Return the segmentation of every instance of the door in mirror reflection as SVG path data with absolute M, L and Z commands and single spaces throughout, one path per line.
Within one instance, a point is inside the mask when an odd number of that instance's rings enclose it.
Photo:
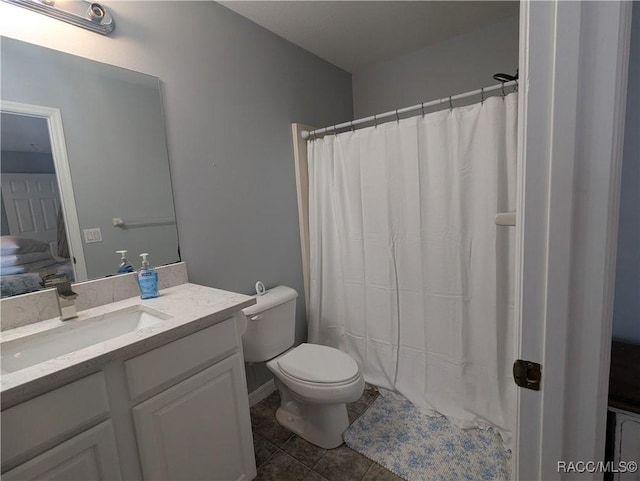
M 1 230 L 1 285 L 2 297 L 41 289 L 41 276 L 56 275 L 75 280 L 73 257 L 67 241 L 66 229 L 49 137 L 47 119 L 1 112 L 0 117 L 1 134 L 0 141 Z
M 45 119 L 33 117 L 0 113 L 0 126 L 2 130 L 0 137 L 0 149 L 1 161 L 0 168 L 2 192 L 2 235 L 8 235 L 29 237 L 49 243 L 53 254 L 58 254 L 57 243 L 57 227 L 58 216 L 62 214 L 58 186 L 48 133 L 48 127 Z

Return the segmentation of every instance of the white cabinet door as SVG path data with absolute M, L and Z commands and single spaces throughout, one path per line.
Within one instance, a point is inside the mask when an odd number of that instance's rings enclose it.
M 106 421 L 82 433 L 7 472 L 2 475 L 2 481 L 25 481 L 38 480 L 59 481 L 83 481 L 120 480 L 121 476 L 113 429 L 110 421 Z
M 242 358 L 238 353 L 193 376 L 133 408 L 133 414 L 144 478 L 148 480 L 182 480 L 235 481 L 252 479 L 256 475 L 247 393 Z

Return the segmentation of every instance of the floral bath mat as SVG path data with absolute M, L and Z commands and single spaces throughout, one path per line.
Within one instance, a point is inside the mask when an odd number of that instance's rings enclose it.
M 383 466 L 408 481 L 510 481 L 511 453 L 504 448 L 500 435 L 492 429 L 460 429 L 444 417 L 427 416 L 401 396 L 391 393 L 384 393 L 377 398 L 363 415 L 354 422 L 344 434 L 345 443 L 351 448 Z

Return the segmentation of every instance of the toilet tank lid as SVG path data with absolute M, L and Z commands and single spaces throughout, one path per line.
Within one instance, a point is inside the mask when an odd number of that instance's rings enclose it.
M 256 304 L 244 309 L 243 312 L 248 316 L 254 315 L 272 308 L 294 299 L 298 296 L 297 291 L 287 286 L 278 286 L 265 291 L 264 295 L 261 296 L 257 295 L 251 296 L 256 299 Z

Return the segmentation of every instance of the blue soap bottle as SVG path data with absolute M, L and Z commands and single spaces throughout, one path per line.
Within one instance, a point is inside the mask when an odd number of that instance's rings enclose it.
M 158 275 L 156 270 L 149 266 L 147 259 L 148 253 L 139 254 L 142 259 L 142 263 L 141 267 L 137 273 L 137 280 L 141 294 L 141 299 L 147 299 L 159 297 L 158 286 Z
M 120 251 L 116 251 L 116 253 L 121 254 L 121 261 L 119 266 L 117 270 L 117 274 L 129 273 L 134 272 L 134 269 L 131 263 L 127 260 L 126 256 L 127 250 L 118 250 Z

